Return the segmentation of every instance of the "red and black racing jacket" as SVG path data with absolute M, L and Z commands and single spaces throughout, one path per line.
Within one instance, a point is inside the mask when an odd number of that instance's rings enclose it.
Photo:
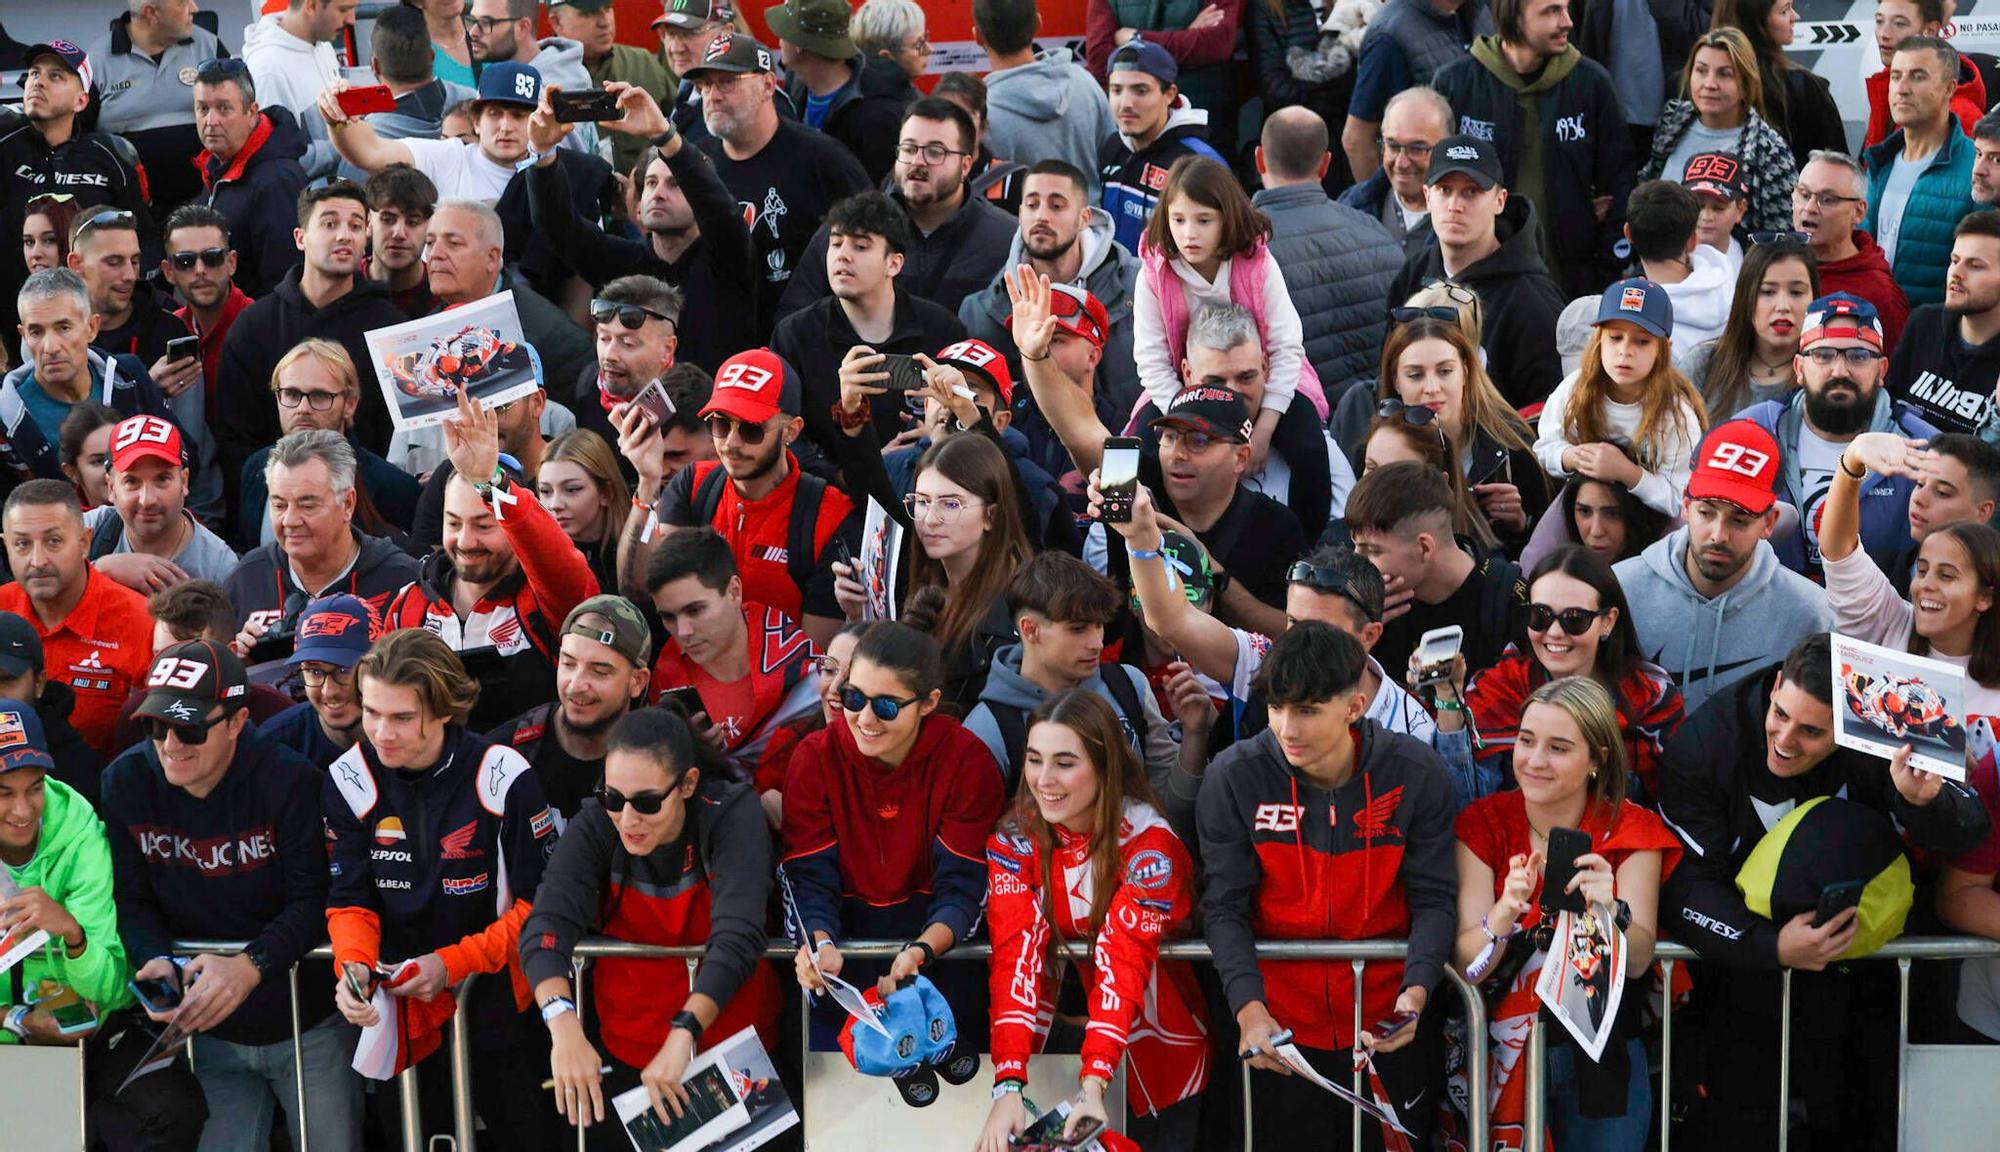
M 1403 987 L 1434 989 L 1443 976 L 1457 928 L 1454 802 L 1447 771 L 1429 745 L 1365 719 L 1353 728 L 1357 769 L 1337 790 L 1322 790 L 1291 768 L 1269 729 L 1224 751 L 1206 771 L 1196 810 L 1205 878 L 1202 898 L 1207 936 L 1232 1012 L 1261 999 L 1280 1026 L 1294 1030 L 1301 1045 L 1328 1051 L 1352 1047 L 1354 976 L 1349 960 L 1258 961 L 1257 939 L 1408 940 L 1408 963 L 1371 962 L 1364 971 L 1362 1001 L 1367 1020 L 1387 1016 Z
M 1624 735 L 1630 768 L 1640 785 L 1633 799 L 1639 802 L 1657 801 L 1659 794 L 1659 764 L 1667 743 L 1679 728 L 1684 717 L 1683 699 L 1670 674 L 1655 664 L 1634 658 L 1626 667 L 1613 695 L 1619 729 Z M 1529 695 L 1550 679 L 1530 653 L 1511 645 L 1496 664 L 1473 675 L 1464 699 L 1481 742 L 1474 754 L 1478 760 L 1499 769 L 1503 790 L 1514 787 L 1512 759 L 1520 715 Z
M 791 755 L 801 739 L 820 725 L 821 713 L 818 676 L 812 659 L 818 654 L 809 636 L 778 608 L 746 601 L 743 608 L 748 638 L 750 672 L 747 688 L 722 684 L 687 657 L 671 635 L 664 640 L 653 671 L 650 693 L 653 704 L 674 689 L 693 687 L 699 694 L 708 720 L 720 729 L 727 758 L 753 783 L 760 794 L 782 786 Z
M 1089 927 L 1096 887 L 1089 839 L 1059 827 L 1046 886 L 1042 848 L 1010 819 L 991 837 L 987 851 L 992 1047 L 996 1081 L 1026 1079 L 1028 1059 L 1046 1039 L 1054 1008 L 1054 990 L 1044 978 L 1050 951 L 1051 923 L 1083 979 L 1090 1014 L 1082 1046 L 1082 1075 L 1111 1079 L 1129 1050 L 1134 1112 L 1148 1116 L 1202 1091 L 1209 1077 L 1208 1045 L 1201 993 L 1188 962 L 1158 960 L 1160 941 L 1185 929 L 1192 914 L 1194 869 L 1185 847 L 1154 807 L 1127 800 L 1118 838 L 1124 873 L 1093 939 Z

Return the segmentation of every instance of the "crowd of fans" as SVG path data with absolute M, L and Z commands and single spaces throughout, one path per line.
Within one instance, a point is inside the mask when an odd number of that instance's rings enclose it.
M 1517 1147 L 1532 1110 L 1519 1060 L 1544 965 L 1569 963 L 1541 882 L 1550 867 L 1623 933 L 1629 982 L 1600 1057 L 1550 1028 L 1546 1124 L 1558 1148 L 1638 1151 L 1658 1138 L 1662 1000 L 1676 1005 L 1672 1123 L 1695 1146 L 1891 1148 L 1897 1127 L 1894 973 L 1854 961 L 1901 931 L 2000 936 L 2000 532 L 2000 112 L 1989 111 L 1993 64 L 1941 39 L 1950 0 L 1879 0 L 1869 108 L 1837 108 L 1824 79 L 1792 63 L 1793 0 L 1386 0 L 1350 52 L 1316 1 L 1090 2 L 1083 53 L 1039 46 L 1033 0 L 973 0 L 987 71 L 929 76 L 925 9 L 911 0 L 792 0 L 764 12 L 774 49 L 724 0 L 667 0 L 653 51 L 624 43 L 607 0 L 410 0 L 375 17 L 364 62 L 394 108 L 360 115 L 342 59 L 357 0 L 273 0 L 232 57 L 187 0 L 133 0 L 95 43 L 31 46 L 20 113 L 0 128 L 6 373 L 1 381 L 0 934 L 48 933 L 7 975 L 0 1044 L 86 1044 L 92 1138 L 112 1149 L 386 1148 L 401 1090 L 365 1057 L 386 1039 L 438 1132 L 452 1114 L 442 1026 L 466 1019 L 475 1109 L 495 1148 L 625 1147 L 610 1096 L 638 1085 L 666 1113 L 703 1044 L 753 1026 L 786 1071 L 841 1042 L 828 976 L 888 995 L 923 973 L 994 1069 L 991 1116 L 965 1143 L 1002 1152 L 1035 1114 L 1022 1093 L 1036 1053 L 1081 1053 L 1073 1123 L 1100 1118 L 1149 1151 L 1242 1147 L 1246 1105 L 1256 1147 L 1345 1145 L 1350 1114 L 1279 1052 L 1343 1081 L 1359 1062 L 1403 1130 L 1368 1121 L 1367 1148 L 1467 1147 L 1466 1046 L 1488 1045 L 1495 1146 Z M 398 427 L 366 334 L 510 292 L 536 387 L 497 405 L 461 386 L 443 426 Z M 1836 744 L 1834 714 L 1864 689 L 1834 667 L 1832 632 L 1963 668 L 1965 781 Z M 1935 1042 L 2000 1044 L 2000 964 L 1921 966 L 1913 1026 Z M 1268 959 L 1260 940 L 1399 940 L 1403 961 Z M 581 939 L 703 947 L 701 961 L 604 958 L 572 986 Z M 191 1056 L 120 1085 L 168 1024 L 192 1035 Z M 1469 1036 L 1447 968 L 1488 996 L 1489 1033 Z M 616 104 L 596 122 L 559 118 L 556 98 L 592 88 Z M 1791 975 L 1789 1101 L 1779 1101 L 1780 973 Z M 1664 981 L 1651 955 L 1666 938 L 1700 955 Z M 1872 895 L 1826 918 L 1820 891 L 1852 881 Z M 1212 963 L 1159 959 L 1174 938 L 1206 939 Z M 842 956 L 854 940 L 908 941 L 890 960 Z M 177 955 L 182 940 L 249 942 L 241 951 Z M 764 959 L 773 934 L 798 946 L 791 972 Z M 1574 829 L 1591 851 L 1549 859 Z

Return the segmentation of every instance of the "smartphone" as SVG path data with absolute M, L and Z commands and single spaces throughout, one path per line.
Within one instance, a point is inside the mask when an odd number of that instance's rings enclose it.
M 1848 908 L 1857 908 L 1866 886 L 1866 881 L 1848 881 L 1829 884 L 1822 889 L 1812 924 L 1814 928 L 1821 928 Z
M 371 85 L 345 89 L 335 96 L 340 109 L 350 117 L 395 111 L 397 101 L 388 85 Z
M 1106 524 L 1131 522 L 1143 443 L 1138 438 L 1112 437 L 1104 441 L 1098 486 L 1102 495 L 1102 519 Z
M 676 413 L 676 407 L 659 380 L 655 379 L 641 390 L 632 402 L 649 417 L 656 431 L 664 429 Z
M 1021 1133 L 1010 1137 L 1010 1147 L 1028 1152 L 1032 1150 L 1068 1150 L 1085 1148 L 1102 1132 L 1103 1124 L 1093 1118 L 1081 1121 L 1074 1136 L 1066 1139 L 1064 1133 L 1070 1111 L 1068 1107 L 1058 1107 L 1040 1116 Z
M 1576 872 L 1575 859 L 1592 851 L 1593 847 L 1589 834 L 1577 829 L 1554 827 L 1548 833 L 1547 857 L 1544 867 L 1540 906 L 1546 912 L 1568 911 L 1580 913 L 1586 909 L 1583 893 L 1565 891 Z
M 1463 627 L 1452 625 L 1423 633 L 1416 654 L 1418 669 L 1414 686 L 1419 688 L 1449 681 L 1454 660 L 1459 654 L 1463 638 Z
M 1397 1012 L 1375 1023 L 1369 1030 L 1378 1042 L 1397 1034 L 1417 1019 L 1417 1012 Z
M 698 713 L 705 711 L 705 706 L 697 688 L 690 685 L 667 690 L 662 694 L 661 704 L 671 701 L 677 702 L 682 708 L 686 716 L 691 719 Z
M 52 1010 L 50 1016 L 60 1035 L 67 1036 L 78 1035 L 92 1031 L 98 1023 L 97 1011 L 89 1002 L 80 1000 Z
M 171 339 L 166 344 L 165 358 L 170 362 L 197 355 L 199 337 L 190 335 Z
M 556 91 L 549 94 L 556 121 L 564 123 L 617 120 L 623 118 L 616 97 L 601 89 L 585 89 L 574 91 Z
M 182 992 L 169 981 L 162 979 L 133 980 L 127 985 L 144 1008 L 152 1013 L 166 1013 L 178 1007 L 182 1001 Z
M 884 360 L 877 370 L 889 373 L 888 378 L 881 386 L 893 391 L 921 391 L 929 385 L 926 370 L 912 356 L 899 354 L 884 354 Z
M 858 567 L 844 538 L 837 534 L 830 542 L 829 546 L 832 550 L 832 559 L 846 566 L 853 577 L 859 578 Z

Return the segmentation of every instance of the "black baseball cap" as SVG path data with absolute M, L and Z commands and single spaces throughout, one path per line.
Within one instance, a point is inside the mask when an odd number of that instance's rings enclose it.
M 706 72 L 770 74 L 774 71 L 774 60 L 772 52 L 752 37 L 740 34 L 732 34 L 725 36 L 719 36 L 709 45 L 700 64 L 687 70 L 684 78 L 691 80 Z
M 1215 438 L 1248 444 L 1251 434 L 1251 416 L 1242 394 L 1231 389 L 1204 385 L 1196 385 L 1182 389 L 1174 398 L 1166 413 L 1149 422 L 1150 428 L 1175 427 L 1203 433 Z
M 169 646 L 156 656 L 147 680 L 148 692 L 133 715 L 179 725 L 196 725 L 205 720 L 211 708 L 222 703 L 226 712 L 247 706 L 247 675 L 241 660 L 225 646 L 204 638 Z
M 44 651 L 41 639 L 31 622 L 19 615 L 9 612 L 0 612 L 0 671 L 11 677 L 39 671 L 44 667 Z
M 1444 138 L 1433 149 L 1425 181 L 1426 185 L 1435 185 L 1447 174 L 1460 173 L 1469 177 L 1483 190 L 1489 190 L 1505 182 L 1503 170 L 1497 153 L 1490 142 L 1467 135 L 1455 135 Z

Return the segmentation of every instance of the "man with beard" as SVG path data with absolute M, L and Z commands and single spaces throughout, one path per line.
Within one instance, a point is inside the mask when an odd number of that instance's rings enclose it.
M 1784 566 L 1823 583 L 1818 542 L 1818 517 L 1846 445 L 1863 432 L 1893 432 L 1910 439 L 1926 440 L 1938 431 L 1911 406 L 1893 399 L 1884 382 L 1883 332 L 1875 306 L 1858 297 L 1837 292 L 1812 302 L 1801 327 L 1800 346 L 1794 364 L 1801 387 L 1786 398 L 1755 404 L 1740 415 L 1771 433 L 1779 448 L 1779 498 L 1798 510 L 1797 531 L 1772 541 Z M 1915 481 L 1907 477 L 1886 478 L 1870 474 L 1863 481 L 1860 530 L 1863 548 L 1883 571 L 1889 571 L 1911 543 L 1906 512 Z
M 1978 120 L 1971 130 L 1974 157 L 1970 178 L 1970 198 L 1978 208 L 1992 207 L 2000 203 L 2000 114 L 1989 112 Z
M 729 359 L 718 372 L 712 398 L 703 409 L 718 460 L 692 463 L 667 480 L 664 463 L 665 443 L 643 411 L 631 405 L 613 409 L 613 419 L 620 429 L 619 450 L 638 470 L 634 498 L 641 511 L 629 516 L 619 555 L 621 591 L 636 598 L 650 593 L 645 581 L 653 553 L 673 528 L 712 527 L 728 543 L 748 599 L 767 605 L 803 626 L 819 645 L 827 644 L 845 621 L 833 591 L 834 537 L 853 547 L 858 538 L 859 514 L 846 493 L 801 470 L 791 447 L 805 427 L 799 415 L 802 388 L 791 366 L 770 349 L 757 349 Z
M 214 426 L 221 352 L 228 332 L 239 314 L 254 300 L 234 283 L 238 258 L 232 244 L 228 218 L 211 207 L 189 204 L 173 211 L 163 229 L 165 256 L 160 265 L 161 274 L 186 304 L 174 313 L 197 337 L 196 353 L 201 369 L 203 408 L 199 418 L 204 425 Z
M 1137 257 L 1115 239 L 1111 216 L 1093 203 L 1086 174 L 1061 159 L 1036 162 L 1023 176 L 1019 227 L 999 271 L 984 289 L 966 297 L 957 311 L 969 334 L 1004 353 L 1016 378 L 1021 376 L 1019 354 L 1009 326 L 1013 308 L 1005 284 L 1006 273 L 1026 262 L 1054 285 L 1071 285 L 1094 296 L 1106 313 L 1105 352 L 1095 370 L 1092 390 L 1107 424 L 1117 426 L 1141 394 L 1132 347 L 1132 301 L 1140 266 Z M 1024 391 L 1019 406 L 1024 413 L 1032 406 Z
M 1823 589 L 1780 564 L 1768 540 L 1778 521 L 1773 487 L 1779 473 L 1779 447 L 1768 431 L 1748 420 L 1734 420 L 1713 428 L 1699 445 L 1683 502 L 1683 526 L 1613 568 L 1625 592 L 1644 658 L 1666 669 L 1680 687 L 1687 715 L 1770 661 L 1770 653 L 1832 626 L 1833 614 Z
M 679 321 L 686 313 L 686 297 L 668 283 L 651 275 L 633 274 L 606 283 L 592 300 L 593 315 L 603 315 L 595 331 L 596 363 L 593 383 L 579 381 L 575 412 L 578 427 L 597 432 L 609 444 L 617 444 L 620 433 L 611 415 L 619 405 L 630 403 L 640 391 L 674 367 L 681 347 Z M 681 414 L 679 402 L 675 401 L 675 415 Z M 705 442 L 707 428 L 698 426 Z
M 759 282 L 749 228 L 742 211 L 706 156 L 687 142 L 645 89 L 615 83 L 606 89 L 617 93 L 623 116 L 612 123 L 620 132 L 662 141 L 631 166 L 631 179 L 638 192 L 636 222 L 645 234 L 642 241 L 609 235 L 574 208 L 569 186 L 557 170 L 555 146 L 575 126 L 557 121 L 547 95 L 529 123 L 530 147 L 539 158 L 527 175 L 528 202 L 536 231 L 593 285 L 636 274 L 654 277 L 680 290 L 686 309 L 677 309 L 672 336 L 682 357 L 712 372 L 726 357 L 757 342 Z
M 461 389 L 457 395 L 459 420 L 444 424 L 447 453 L 455 471 L 445 485 L 441 549 L 427 557 L 416 579 L 394 599 L 387 614 L 387 628 L 423 627 L 443 638 L 483 686 L 468 722 L 470 729 L 484 731 L 552 696 L 557 642 L 549 626 L 599 590 L 591 566 L 533 494 L 522 473 L 501 463 L 501 415 Z
M 1014 223 L 1003 210 L 967 190 L 977 150 L 977 130 L 969 113 L 951 101 L 933 97 L 911 102 L 899 126 L 890 199 L 908 216 L 913 232 L 900 278 L 902 290 L 956 312 L 967 297 L 988 286 L 1004 264 L 1014 238 Z M 823 226 L 807 249 L 778 309 L 779 320 L 830 292 L 826 253 L 830 242 L 829 226 Z
M 424 257 L 425 230 L 440 198 L 435 184 L 423 173 L 408 165 L 391 165 L 369 177 L 364 187 L 367 199 L 371 254 L 363 268 L 368 279 L 384 285 L 393 303 L 409 316 L 426 315 L 434 309 Z
M 307 699 L 272 718 L 258 728 L 262 736 L 303 756 L 323 771 L 361 739 L 361 704 L 354 678 L 354 667 L 371 646 L 374 619 L 365 603 L 352 595 L 335 595 L 313 602 L 299 617 L 295 650 L 285 663 L 298 672 Z
M 2000 383 L 2000 211 L 1988 209 L 1967 214 L 1956 227 L 1942 305 L 1925 305 L 1909 317 L 1909 339 L 1896 343 L 1887 378 L 1892 395 L 1918 409 L 1927 421 L 1941 430 L 1974 434 L 1991 443 L 2000 443 L 2000 421 L 1993 398 Z
M 570 612 L 561 629 L 555 677 L 555 702 L 544 702 L 487 733 L 494 743 L 512 747 L 536 769 L 549 802 L 568 820 L 601 785 L 606 754 L 605 734 L 644 697 L 651 674 L 651 633 L 635 604 L 621 596 L 604 594 L 585 600 Z

